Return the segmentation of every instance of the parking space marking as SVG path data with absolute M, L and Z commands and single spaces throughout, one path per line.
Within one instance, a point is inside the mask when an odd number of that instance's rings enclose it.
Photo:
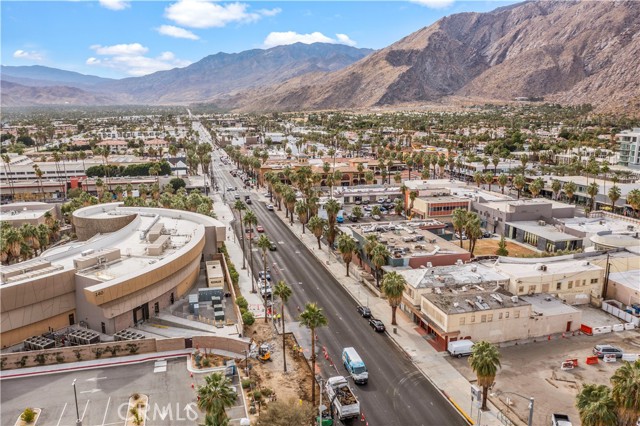
M 68 403 L 65 403 L 65 404 L 62 411 L 59 419 L 56 426 L 60 426 L 61 420 L 63 416 L 66 409 Z
M 107 405 L 105 409 L 104 418 L 103 416 L 102 426 L 105 426 L 105 424 L 107 416 L 110 403 L 111 397 L 111 395 L 108 399 Z
M 87 400 L 84 410 L 81 417 L 81 420 L 83 420 L 85 416 L 90 400 Z

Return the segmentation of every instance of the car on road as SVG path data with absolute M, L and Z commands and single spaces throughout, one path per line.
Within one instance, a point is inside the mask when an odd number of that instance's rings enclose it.
M 232 186 L 228 187 L 227 186 L 227 191 L 235 191 L 236 189 L 236 187 Z
M 240 195 L 237 194 L 233 197 L 237 200 L 240 200 Z
M 267 210 L 272 211 L 274 211 L 274 206 L 271 204 L 269 204 L 266 206 Z
M 385 331 L 385 327 L 383 323 L 383 322 L 378 319 L 371 317 L 369 321 L 370 326 L 377 332 L 383 332 Z
M 258 275 L 260 280 L 264 280 L 265 275 L 264 271 L 259 271 Z M 266 275 L 266 279 L 267 281 L 271 281 L 271 276 L 269 272 L 267 272 Z
M 277 249 L 277 245 L 272 241 L 270 241 L 269 250 L 272 251 L 276 251 Z
M 595 345 L 592 351 L 594 355 L 599 358 L 603 358 L 606 354 L 614 354 L 616 358 L 622 358 L 623 354 L 623 350 L 619 348 L 612 345 L 606 344 Z
M 381 216 L 377 215 L 372 215 L 372 217 L 371 215 L 372 219 L 377 220 L 375 221 L 379 221 L 381 220 Z
M 360 305 L 362 306 L 358 306 L 357 309 L 358 313 L 364 318 L 370 318 L 371 316 L 371 311 L 369 307 Z
M 247 205 L 252 205 L 252 201 L 251 199 L 247 199 L 246 202 Z
M 372 210 L 372 207 L 367 205 L 363 207 L 363 210 L 369 212 Z
M 265 230 L 263 226 L 259 225 L 256 226 L 256 230 L 258 233 L 262 233 L 266 231 Z

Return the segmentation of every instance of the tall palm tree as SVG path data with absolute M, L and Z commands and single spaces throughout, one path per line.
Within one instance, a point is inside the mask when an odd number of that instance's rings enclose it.
M 371 259 L 373 249 L 378 245 L 378 241 L 377 236 L 376 234 L 370 234 L 365 237 L 365 241 L 363 246 L 363 250 L 362 250 L 365 256 L 369 259 Z
M 246 210 L 246 206 L 244 202 L 240 200 L 236 200 L 234 204 L 234 209 L 238 211 L 239 217 L 239 223 L 241 228 L 240 237 L 242 241 L 242 249 L 244 254 L 245 248 L 244 237 L 243 218 L 243 211 Z M 246 269 L 245 257 L 243 253 L 243 262 L 242 269 Z M 255 288 L 253 288 L 251 292 L 255 292 Z
M 493 183 L 494 179 L 494 173 L 490 172 L 485 172 L 483 178 L 484 176 L 484 183 L 488 185 L 488 190 L 491 191 L 491 187 Z
M 611 395 L 616 404 L 618 412 L 618 418 L 623 421 L 625 425 L 634 425 L 638 418 L 640 420 L 640 359 L 632 363 L 628 362 L 624 362 L 622 366 L 618 368 L 610 380 L 613 386 Z
M 38 181 L 41 199 L 43 202 L 44 200 L 44 191 L 42 183 L 42 179 L 43 173 L 42 171 L 37 164 L 33 164 L 33 168 L 37 179 Z
M 587 384 L 583 386 L 576 398 L 576 407 L 579 413 L 582 425 L 585 426 L 606 426 L 618 424 L 615 403 L 611 395 L 611 389 L 604 385 Z
M 520 196 L 520 195 L 526 184 L 526 181 L 524 175 L 520 174 L 515 176 L 513 180 L 513 184 L 517 191 L 517 197 L 519 200 Z
M 327 240 L 330 251 L 333 247 L 333 244 L 335 240 L 335 236 L 336 232 L 335 227 L 337 215 L 341 208 L 340 204 L 336 199 L 331 198 L 324 206 L 327 213 L 328 223 L 329 228 L 327 234 Z
M 410 191 L 409 195 L 410 203 L 409 207 L 406 212 L 407 216 L 410 216 L 414 205 L 415 199 L 417 198 L 418 194 L 418 192 L 416 191 Z
M 619 200 L 621 196 L 621 192 L 620 188 L 616 185 L 615 185 L 610 188 L 608 192 L 608 196 L 611 201 L 611 209 L 612 213 L 615 213 L 615 203 Z
M 294 221 L 294 214 L 296 199 L 296 193 L 291 187 L 287 187 L 283 195 L 283 197 L 286 208 L 287 217 L 290 217 L 290 224 L 293 225 Z
M 284 372 L 288 371 L 287 370 L 286 357 L 286 346 L 285 335 L 286 337 L 285 328 L 284 311 L 285 305 L 288 301 L 292 294 L 292 290 L 283 280 L 279 280 L 275 287 L 273 294 L 281 300 L 281 318 L 283 343 L 283 360 Z
M 237 396 L 231 385 L 231 381 L 221 373 L 213 373 L 205 377 L 205 384 L 198 387 L 197 391 L 198 399 L 198 407 L 207 414 L 213 416 L 217 425 L 221 425 L 227 417 L 225 410 L 235 404 Z
M 296 201 L 294 209 L 302 226 L 303 233 L 305 233 L 305 226 L 308 220 L 309 216 L 309 206 L 306 200 L 303 199 Z
M 597 182 L 593 181 L 587 188 L 587 193 L 590 197 L 590 211 L 594 211 L 593 210 L 595 206 L 595 198 L 597 195 L 599 190 L 599 186 Z
M 631 206 L 634 211 L 632 216 L 637 216 L 638 214 L 638 210 L 640 210 L 640 190 L 638 189 L 633 189 L 627 194 L 626 199 L 627 203 Z
M 350 236 L 344 233 L 338 237 L 337 245 L 338 249 L 341 254 L 346 267 L 346 276 L 349 277 L 349 266 L 353 258 L 354 253 L 356 253 L 357 249 L 357 242 Z
M 309 221 L 308 226 L 311 232 L 313 233 L 317 240 L 319 250 L 321 250 L 321 245 L 320 241 L 324 231 L 324 227 L 326 223 L 326 221 L 318 216 L 313 216 Z
M 315 378 L 316 356 L 315 349 L 316 329 L 323 326 L 326 326 L 328 323 L 327 319 L 322 310 L 322 308 L 318 307 L 316 303 L 307 303 L 304 310 L 299 317 L 300 324 L 311 330 L 311 355 L 312 367 L 311 371 L 314 378 L 312 381 L 312 404 L 315 404 L 315 397 L 316 393 Z
M 577 191 L 577 187 L 575 183 L 571 181 L 563 183 L 563 190 L 565 193 L 568 199 L 569 204 L 571 204 L 571 202 L 576 191 Z
M 375 269 L 376 279 L 376 285 L 379 289 L 380 285 L 380 280 L 381 270 L 382 266 L 386 265 L 390 254 L 385 245 L 379 243 L 371 250 L 371 261 Z
M 474 344 L 472 349 L 472 353 L 469 359 L 469 364 L 477 376 L 477 383 L 483 388 L 482 405 L 482 410 L 487 411 L 487 395 L 489 386 L 494 382 L 497 370 L 501 366 L 500 361 L 500 354 L 497 347 L 486 341 L 481 341 Z
M 13 183 L 13 179 L 10 165 L 11 161 L 11 160 L 8 154 L 2 154 L 2 159 L 5 164 L 6 171 L 6 175 L 9 183 L 12 200 L 13 201 L 15 197 L 15 191 Z
M 501 189 L 501 193 L 504 194 L 504 189 L 505 187 L 508 183 L 508 177 L 506 174 L 502 173 L 498 176 L 497 182 L 498 180 L 498 185 L 499 185 Z
M 386 274 L 382 282 L 381 288 L 387 299 L 392 311 L 392 325 L 397 325 L 396 320 L 396 311 L 398 306 L 402 300 L 403 293 L 406 285 L 406 281 L 404 277 L 396 272 L 391 272 Z
M 559 180 L 555 179 L 552 182 L 551 186 L 553 193 L 553 198 L 557 200 L 559 194 L 562 188 L 562 184 Z
M 477 240 L 482 236 L 481 223 L 480 219 L 477 213 L 471 212 L 467 212 L 467 219 L 464 226 L 464 230 L 466 235 L 469 240 L 469 250 L 473 258 L 473 254 Z
M 257 217 L 252 210 L 247 209 L 247 211 L 244 216 L 243 221 L 246 229 L 251 229 L 252 231 L 246 235 L 249 242 L 249 267 L 250 275 L 252 278 L 252 285 L 255 293 L 255 286 L 253 276 L 253 261 L 252 240 L 254 239 L 249 237 L 253 235 L 253 228 L 257 225 Z M 245 238 L 244 234 L 242 238 Z
M 459 244 L 461 248 L 463 247 L 462 238 L 463 231 L 468 218 L 468 211 L 465 209 L 459 208 L 455 209 L 452 215 L 452 223 L 454 230 L 459 236 Z
M 270 247 L 271 243 L 269 239 L 265 235 L 261 235 L 257 242 L 258 248 L 262 251 L 263 263 L 263 274 L 266 282 L 267 270 L 267 253 Z M 267 309 L 267 297 L 263 298 L 265 310 L 265 324 L 268 321 L 266 313 Z
M 532 198 L 537 198 L 538 196 L 544 188 L 544 182 L 542 178 L 538 177 L 529 185 L 529 190 L 532 194 Z

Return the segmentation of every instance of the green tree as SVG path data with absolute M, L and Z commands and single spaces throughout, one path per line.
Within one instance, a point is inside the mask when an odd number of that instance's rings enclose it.
M 311 232 L 313 233 L 317 240 L 319 250 L 321 250 L 321 245 L 320 241 L 324 231 L 324 227 L 326 223 L 326 221 L 318 216 L 313 216 L 309 221 L 308 226 Z
M 617 407 L 618 417 L 625 426 L 633 426 L 640 417 L 640 359 L 632 363 L 628 362 L 624 362 L 622 366 L 618 368 L 610 380 L 613 386 L 611 395 Z
M 285 305 L 288 301 L 292 294 L 291 288 L 281 279 L 275 286 L 273 294 L 281 300 L 281 316 L 282 334 L 283 356 L 283 360 L 284 372 L 287 372 L 286 355 L 286 340 L 284 312 Z
M 611 211 L 615 213 L 615 203 L 619 200 L 621 196 L 621 192 L 620 188 L 616 185 L 615 185 L 610 188 L 608 192 L 608 196 L 611 202 Z
M 559 194 L 562 188 L 562 184 L 559 180 L 555 179 L 552 182 L 551 186 L 553 193 L 553 198 L 557 200 Z
M 370 260 L 373 265 L 375 270 L 376 280 L 376 285 L 379 289 L 380 285 L 381 268 L 387 264 L 390 254 L 385 245 L 378 243 L 372 248 Z
M 634 216 L 638 216 L 638 212 L 640 209 L 640 189 L 632 189 L 627 195 L 626 199 L 627 203 L 631 206 L 634 211 Z
M 526 181 L 524 175 L 516 175 L 513 180 L 514 187 L 516 188 L 517 192 L 517 197 L 519 200 L 520 196 L 520 195 L 526 184 Z
M 489 386 L 493 385 L 498 368 L 501 367 L 500 360 L 500 354 L 497 347 L 486 341 L 481 341 L 474 344 L 472 349 L 472 353 L 469 359 L 469 363 L 473 371 L 476 373 L 478 385 L 482 387 L 483 391 L 482 400 L 482 410 L 487 411 L 487 395 Z
M 498 176 L 498 183 L 501 189 L 501 193 L 504 194 L 504 189 L 507 184 L 508 184 L 509 180 L 508 176 L 506 174 L 502 173 Z
M 408 209 L 406 213 L 408 217 L 411 214 L 414 204 L 414 202 L 418 195 L 418 192 L 416 191 L 410 191 L 409 196 L 410 200 L 410 204 Z
M 352 261 L 354 255 L 357 251 L 358 246 L 356 241 L 349 235 L 343 233 L 338 237 L 337 244 L 338 249 L 341 254 L 346 267 L 346 276 L 349 277 L 349 266 Z
M 304 310 L 301 314 L 299 320 L 301 325 L 308 328 L 311 333 L 311 356 L 312 366 L 311 370 L 312 376 L 312 404 L 315 404 L 316 389 L 315 378 L 316 356 L 315 347 L 316 333 L 316 329 L 327 325 L 328 323 L 327 319 L 322 310 L 316 303 L 307 303 Z
M 529 190 L 532 194 L 532 198 L 537 198 L 541 192 L 544 188 L 544 182 L 542 178 L 538 177 L 529 185 Z
M 597 195 L 599 190 L 599 186 L 597 182 L 593 181 L 587 188 L 587 193 L 590 197 L 590 211 L 594 211 L 593 210 L 595 206 L 595 198 Z
M 305 226 L 308 220 L 309 216 L 309 208 L 308 203 L 304 200 L 298 200 L 295 204 L 295 212 L 298 216 L 299 221 L 302 225 L 302 230 L 305 234 Z
M 328 244 L 330 251 L 333 247 L 333 244 L 335 240 L 336 233 L 335 226 L 338 212 L 340 211 L 341 207 L 340 203 L 336 199 L 330 198 L 324 206 L 327 213 L 328 224 L 327 239 Z
M 568 199 L 569 204 L 571 204 L 574 195 L 577 190 L 577 186 L 574 182 L 570 181 L 569 182 L 565 182 L 563 185 L 563 190 L 565 193 Z
M 216 420 L 216 424 L 221 424 L 227 417 L 225 410 L 235 404 L 237 394 L 233 391 L 230 380 L 221 373 L 214 373 L 205 377 L 205 384 L 198 387 L 197 391 L 198 399 L 198 407 L 207 414 L 212 415 Z
M 499 242 L 497 252 L 496 250 L 496 255 L 501 256 L 508 256 L 509 253 L 506 247 L 506 243 L 504 235 L 502 235 Z
M 397 325 L 396 318 L 396 311 L 398 306 L 402 300 L 403 293 L 406 286 L 406 281 L 404 277 L 396 272 L 387 273 L 382 281 L 381 288 L 387 299 L 392 311 L 392 325 Z
M 616 425 L 618 422 L 615 403 L 611 395 L 611 390 L 605 385 L 585 384 L 576 398 L 576 407 L 579 413 L 582 426 L 603 426 Z
M 461 248 L 463 247 L 462 238 L 463 231 L 468 218 L 468 212 L 466 209 L 458 208 L 453 211 L 452 217 L 452 223 L 454 230 L 459 236 L 459 244 Z

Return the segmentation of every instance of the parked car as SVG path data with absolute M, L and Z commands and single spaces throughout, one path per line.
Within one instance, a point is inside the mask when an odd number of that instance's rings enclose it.
M 247 199 L 246 202 L 247 205 L 252 205 L 252 201 L 251 199 Z
M 378 215 L 372 215 L 372 217 L 371 215 L 372 219 L 377 220 L 375 221 L 380 221 L 381 219 L 382 218 Z
M 383 323 L 379 320 L 375 318 L 371 317 L 369 321 L 369 323 L 373 329 L 377 332 L 383 332 L 385 331 L 385 327 Z
M 482 235 L 483 238 L 490 238 L 494 235 L 488 231 L 484 231 Z
M 363 317 L 366 318 L 370 318 L 371 316 L 371 309 L 365 306 L 358 306 L 357 309 L 358 313 Z
M 264 280 L 265 276 L 265 275 L 264 271 L 259 271 L 258 275 L 260 280 Z M 269 272 L 267 272 L 266 275 L 266 279 L 267 281 L 271 281 L 271 276 Z
M 233 197 L 237 200 L 240 200 L 240 195 L 237 194 Z
M 265 207 L 267 207 L 267 210 L 272 211 L 274 210 L 274 206 L 271 204 L 269 204 Z
M 263 226 L 259 225 L 256 226 L 256 231 L 259 233 L 263 233 L 265 230 Z
M 622 349 L 619 348 L 612 345 L 606 344 L 595 345 L 592 351 L 594 356 L 595 354 L 599 358 L 603 358 L 607 354 L 615 354 L 616 358 L 622 358 L 623 353 Z
M 358 222 L 358 217 L 352 214 L 348 216 L 349 220 L 352 222 Z
M 361 209 L 364 210 L 366 212 L 370 212 L 371 210 L 371 206 L 365 206 Z
M 277 249 L 277 245 L 272 241 L 270 241 L 269 250 L 272 251 L 276 251 Z

